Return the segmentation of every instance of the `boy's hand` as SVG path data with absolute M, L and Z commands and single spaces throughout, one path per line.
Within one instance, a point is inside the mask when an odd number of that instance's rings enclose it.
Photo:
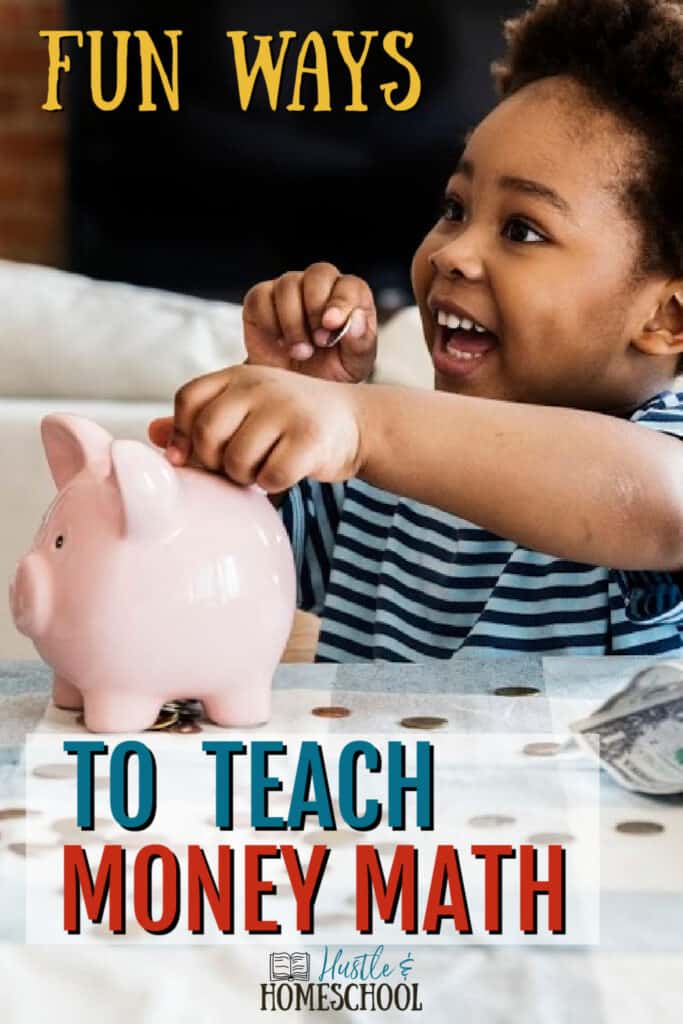
M 305 380 L 281 369 L 245 365 L 230 368 L 189 381 L 176 393 L 174 417 L 154 420 L 148 429 L 152 443 L 166 447 L 169 460 L 178 467 L 191 460 L 211 470 L 224 472 L 231 480 L 244 485 L 256 483 L 269 493 L 278 493 L 292 486 L 305 476 L 331 482 L 343 480 L 357 473 L 360 454 L 360 415 L 355 390 L 324 381 Z
M 342 275 L 331 263 L 314 263 L 304 271 L 290 271 L 276 279 L 256 284 L 245 296 L 243 308 L 244 337 L 250 365 L 262 365 L 294 370 L 308 376 L 344 383 L 354 383 L 366 380 L 372 369 L 376 357 L 377 319 L 372 291 L 364 280 L 351 275 Z M 343 338 L 334 347 L 327 347 L 330 340 L 344 325 L 351 313 L 351 323 Z

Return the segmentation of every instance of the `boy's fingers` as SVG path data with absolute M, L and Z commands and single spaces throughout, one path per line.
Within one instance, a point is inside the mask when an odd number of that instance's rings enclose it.
M 301 281 L 302 297 L 304 307 L 310 332 L 314 335 L 316 331 L 320 331 L 323 314 L 329 303 L 330 298 L 336 283 L 342 276 L 337 267 L 330 263 L 320 262 L 311 265 L 304 273 Z
M 269 365 L 287 368 L 289 361 L 289 355 L 281 336 L 281 331 L 274 300 L 274 282 L 268 281 L 261 283 L 250 289 L 245 297 L 243 307 L 243 324 L 245 345 L 247 350 L 249 362 L 255 365 Z
M 170 438 L 173 428 L 173 417 L 166 417 L 156 418 L 148 423 L 148 436 L 151 442 L 158 447 L 162 448 L 166 447 Z
M 273 290 L 273 298 L 281 335 L 284 340 L 285 347 L 289 349 L 298 344 L 310 344 L 311 339 L 304 307 L 301 285 L 302 274 L 298 272 L 289 272 L 284 274 L 275 282 Z
M 216 471 L 222 469 L 224 449 L 247 415 L 250 409 L 249 390 L 237 389 L 233 396 L 224 393 L 224 387 L 220 391 L 220 399 L 207 401 L 194 419 L 191 434 L 191 446 L 194 455 L 204 467 Z
M 262 466 L 281 435 L 281 425 L 273 418 L 264 421 L 263 417 L 247 415 L 223 448 L 222 455 L 222 467 L 226 475 L 236 483 L 244 485 L 253 484 Z
M 370 314 L 358 309 L 353 312 L 349 329 L 338 344 L 339 352 L 339 358 L 346 372 L 355 380 L 359 381 L 367 379 L 371 372 L 375 362 L 377 346 L 377 327 L 374 312 Z
M 308 474 L 311 468 L 311 456 L 305 445 L 288 435 L 283 435 L 272 448 L 255 477 L 255 483 L 270 494 L 276 494 L 287 490 L 296 484 Z
M 184 462 L 192 449 L 195 421 L 205 407 L 209 403 L 228 386 L 230 370 L 221 370 L 192 380 L 181 387 L 175 394 L 174 403 L 173 431 L 167 443 L 169 459 L 177 464 Z
M 321 322 L 322 327 L 335 333 L 342 327 L 353 310 L 357 309 L 361 310 L 367 314 L 374 313 L 374 300 L 371 290 L 364 280 L 354 275 L 343 275 L 336 282 L 329 297 Z

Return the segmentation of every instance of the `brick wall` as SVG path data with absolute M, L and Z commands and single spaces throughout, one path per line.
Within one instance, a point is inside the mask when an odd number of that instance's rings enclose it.
M 59 266 L 63 264 L 64 250 L 65 112 L 44 112 L 40 105 L 45 101 L 47 77 L 47 41 L 37 36 L 40 30 L 65 27 L 61 0 L 0 0 L 0 258 L 29 261 Z

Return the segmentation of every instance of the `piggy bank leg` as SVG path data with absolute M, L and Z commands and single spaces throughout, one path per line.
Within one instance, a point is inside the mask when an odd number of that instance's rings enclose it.
M 136 692 L 106 689 L 105 690 L 89 691 L 85 696 L 84 720 L 87 728 L 94 732 L 136 732 L 145 730 L 155 723 L 160 707 L 159 698 L 145 696 Z
M 53 680 L 52 700 L 56 707 L 67 710 L 80 710 L 83 706 L 83 698 L 81 693 L 78 688 L 59 675 L 55 673 Z
M 207 717 L 217 725 L 237 727 L 253 726 L 267 722 L 271 714 L 271 677 L 270 674 L 265 682 L 252 680 L 249 689 L 242 687 L 228 688 L 223 692 L 201 697 Z

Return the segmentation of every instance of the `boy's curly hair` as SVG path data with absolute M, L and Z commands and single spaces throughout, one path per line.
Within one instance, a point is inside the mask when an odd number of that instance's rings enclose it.
M 642 249 L 638 255 L 636 275 L 663 272 L 675 277 L 683 273 L 683 92 L 683 0 L 537 0 L 528 11 L 503 23 L 508 52 L 490 67 L 501 100 L 532 81 L 555 75 L 567 75 L 582 84 L 595 108 L 608 111 L 619 117 L 626 130 L 639 141 L 638 155 L 619 185 L 624 208 L 641 229 Z

